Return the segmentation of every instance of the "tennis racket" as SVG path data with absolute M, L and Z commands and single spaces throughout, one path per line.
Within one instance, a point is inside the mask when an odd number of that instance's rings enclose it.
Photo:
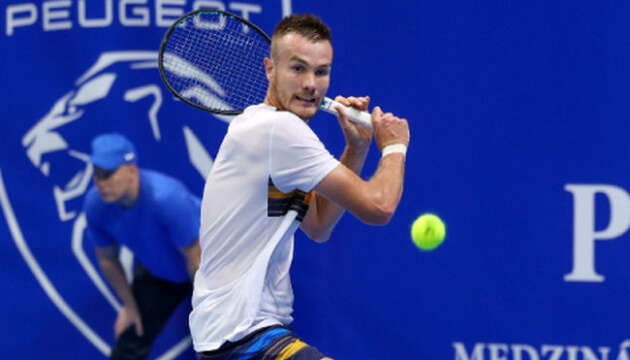
M 257 26 L 249 21 L 231 13 L 213 9 L 200 9 L 188 13 L 179 18 L 170 26 L 162 40 L 159 51 L 158 65 L 161 78 L 171 93 L 179 99 L 193 107 L 219 115 L 235 115 L 240 113 L 248 106 L 264 102 L 268 85 L 262 59 L 269 56 L 271 38 Z M 372 128 L 371 117 L 369 113 L 345 106 L 331 99 L 326 97 L 319 108 L 337 116 L 336 106 L 343 107 L 350 120 L 368 128 Z

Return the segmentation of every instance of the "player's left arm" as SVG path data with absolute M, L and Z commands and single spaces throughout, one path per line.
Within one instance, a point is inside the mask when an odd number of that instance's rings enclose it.
M 196 238 L 192 245 L 179 247 L 179 250 L 182 254 L 186 260 L 187 269 L 191 278 L 194 279 L 194 275 L 198 268 L 200 263 L 201 250 L 199 240 Z
M 313 240 L 319 242 L 324 242 L 328 240 L 336 224 L 345 212 L 344 208 L 313 191 L 308 210 L 301 225 L 301 229 Z M 360 175 L 366 159 L 370 147 L 373 131 L 349 121 L 342 108 L 338 109 L 339 115 L 338 119 L 346 140 L 346 145 L 343 153 L 340 158 L 340 162 L 356 174 Z M 370 101 L 369 97 L 350 97 L 346 98 L 338 96 L 335 100 L 347 106 L 350 106 L 366 112 Z
M 194 280 L 195 271 L 199 268 L 201 251 L 199 241 L 200 199 L 193 195 L 183 185 L 174 188 L 165 200 L 161 202 L 162 220 L 170 235 L 171 240 L 185 259 L 187 268 L 190 278 Z

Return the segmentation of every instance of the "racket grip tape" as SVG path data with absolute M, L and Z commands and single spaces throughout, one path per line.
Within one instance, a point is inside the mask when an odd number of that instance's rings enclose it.
M 358 110 L 354 108 L 348 107 L 336 101 L 326 97 L 322 102 L 320 109 L 325 111 L 334 115 L 338 115 L 335 108 L 338 106 L 342 107 L 350 120 L 358 124 L 371 129 L 372 127 L 371 115 L 367 112 Z

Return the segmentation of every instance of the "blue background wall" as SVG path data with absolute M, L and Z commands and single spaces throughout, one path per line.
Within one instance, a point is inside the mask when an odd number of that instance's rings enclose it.
M 629 4 L 617 1 L 440 1 L 340 1 L 298 2 L 267 0 L 250 2 L 260 8 L 249 17 L 269 32 L 285 12 L 312 12 L 322 17 L 332 28 L 336 55 L 329 95 L 371 95 L 373 103 L 408 118 L 413 138 L 408 154 L 405 192 L 397 214 L 386 227 L 368 227 L 346 214 L 328 244 L 314 244 L 298 233 L 293 275 L 295 294 L 295 330 L 308 341 L 337 359 L 626 359 L 630 273 L 628 269 L 630 210 L 628 161 L 630 41 L 628 37 Z M 141 0 L 135 5 L 119 0 L 72 0 L 33 2 L 6 0 L 0 6 L 0 81 L 1 114 L 0 133 L 0 272 L 0 360 L 21 358 L 102 359 L 112 344 L 116 300 L 108 300 L 89 275 L 94 250 L 82 240 L 81 200 L 91 173 L 84 160 L 92 137 L 104 131 L 120 131 L 137 143 L 141 165 L 179 177 L 197 194 L 228 124 L 173 100 L 160 82 L 153 59 L 166 26 L 158 22 L 159 8 L 168 9 L 164 23 L 195 6 L 192 0 Z M 429 211 L 439 214 L 447 224 L 447 241 L 433 252 L 418 252 L 409 239 L 409 226 L 418 214 Z M 157 343 L 151 358 L 191 359 L 182 308 Z M 340 154 L 344 141 L 333 117 L 321 113 L 311 123 L 332 153 Z M 131 26 L 121 17 L 120 6 L 136 21 L 147 13 L 145 25 Z M 373 148 L 363 176 L 370 177 L 380 154 Z M 238 2 L 204 1 L 234 10 Z M 80 7 L 86 3 L 88 25 L 80 20 Z M 112 5 L 111 20 L 105 16 L 107 3 Z

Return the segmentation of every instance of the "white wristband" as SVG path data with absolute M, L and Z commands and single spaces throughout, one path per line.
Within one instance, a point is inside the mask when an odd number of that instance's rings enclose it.
M 384 157 L 390 154 L 396 153 L 400 153 L 404 155 L 406 155 L 407 149 L 407 145 L 400 143 L 394 143 L 396 144 L 392 144 L 385 146 L 382 150 L 382 157 Z

